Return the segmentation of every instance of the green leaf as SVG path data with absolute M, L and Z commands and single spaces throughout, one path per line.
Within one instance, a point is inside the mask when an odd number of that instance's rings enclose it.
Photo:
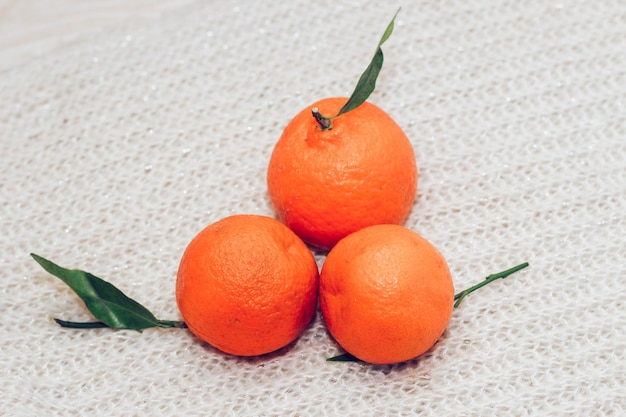
M 360 362 L 362 361 L 349 353 L 343 353 L 345 354 L 338 355 L 327 359 L 327 361 L 334 362 Z
M 31 254 L 34 260 L 40 264 L 46 271 L 64 281 L 83 301 L 94 317 L 108 327 L 119 329 L 129 329 L 141 331 L 143 329 L 154 327 L 183 327 L 182 322 L 162 321 L 158 320 L 151 312 L 136 301 L 128 297 L 113 285 L 87 272 L 62 268 L 54 263 L 35 254 Z M 61 320 L 56 320 L 59 324 L 65 327 L 83 328 L 104 327 L 98 324 L 68 322 Z
M 56 318 L 53 320 L 62 327 L 71 328 L 81 329 L 94 328 L 104 328 L 109 327 L 105 323 L 101 322 L 79 322 L 67 321 Z
M 384 60 L 383 53 L 381 47 L 384 42 L 390 37 L 393 31 L 396 17 L 401 9 L 398 10 L 387 27 L 378 44 L 377 49 L 369 65 L 361 76 L 357 84 L 353 93 L 345 104 L 336 115 L 331 118 L 335 118 L 356 108 L 366 101 L 374 90 L 375 88 L 377 78 L 381 70 Z

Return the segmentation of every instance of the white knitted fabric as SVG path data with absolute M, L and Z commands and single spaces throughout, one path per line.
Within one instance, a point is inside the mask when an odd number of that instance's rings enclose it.
M 0 288 L 0 416 L 384 416 L 623 416 L 626 412 L 626 6 L 623 1 L 496 1 L 406 2 L 398 17 L 395 32 L 383 48 L 386 60 L 371 100 L 389 113 L 407 133 L 415 149 L 419 172 L 418 196 L 406 225 L 433 242 L 447 258 L 458 291 L 492 274 L 528 260 L 530 267 L 466 297 L 438 344 L 424 357 L 394 366 L 325 362 L 326 358 L 342 352 L 325 330 L 320 313 L 295 344 L 274 354 L 248 359 L 225 355 L 203 343 L 186 330 L 149 329 L 143 332 L 62 329 L 51 318 L 84 321 L 92 319 L 83 304 L 65 284 L 43 271 L 28 255 L 31 251 L 67 267 L 85 269 L 113 283 L 163 319 L 180 319 L 174 294 L 177 265 L 188 242 L 206 225 L 234 213 L 274 214 L 266 192 L 265 173 L 270 154 L 285 125 L 300 109 L 323 97 L 350 94 L 398 4 L 356 1 L 215 1 L 196 3 L 154 22 L 130 23 L 96 35 L 0 74 L 0 264 L 3 273 Z

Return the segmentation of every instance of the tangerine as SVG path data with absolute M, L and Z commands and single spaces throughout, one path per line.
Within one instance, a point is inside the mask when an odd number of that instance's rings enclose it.
M 319 293 L 321 310 L 328 329 L 335 340 L 349 353 L 361 360 L 376 364 L 388 364 L 406 361 L 422 354 L 432 347 L 444 331 L 451 317 L 453 308 L 454 290 L 450 271 L 442 254 L 429 242 L 418 234 L 400 225 L 375 225 L 360 230 L 341 240 L 329 253 L 321 271 Z
M 255 215 L 234 215 L 213 223 L 200 232 L 190 243 L 184 253 L 178 270 L 176 286 L 176 301 L 186 324 L 195 336 L 226 353 L 242 356 L 250 356 L 268 353 L 287 345 L 298 337 L 311 320 L 316 309 L 319 274 L 316 262 L 310 250 L 293 232 L 282 223 L 270 217 Z
M 332 128 L 324 130 L 312 114 L 311 107 L 324 114 L 336 114 L 348 98 L 328 98 L 317 102 L 301 111 L 285 128 L 271 155 L 267 175 L 268 193 L 280 219 L 307 243 L 322 249 L 330 249 L 342 238 L 366 226 L 389 223 L 401 224 L 409 213 L 416 194 L 418 174 L 413 147 L 403 131 L 386 112 L 373 104 L 367 102 L 333 120 Z

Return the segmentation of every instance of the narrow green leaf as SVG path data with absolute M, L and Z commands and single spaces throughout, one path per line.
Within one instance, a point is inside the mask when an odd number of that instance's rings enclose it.
M 361 362 L 361 360 L 352 355 L 348 353 L 343 353 L 345 354 L 338 355 L 327 359 L 327 361 L 334 362 Z
M 378 48 L 380 48 L 385 41 L 390 37 L 393 31 L 395 24 L 395 19 L 400 11 L 401 9 L 400 7 L 396 12 L 382 36 L 380 42 L 379 40 Z
M 34 260 L 40 264 L 46 271 L 64 281 L 83 301 L 95 318 L 110 328 L 139 330 L 160 326 L 159 320 L 148 310 L 140 304 L 127 296 L 111 284 L 87 272 L 62 268 L 54 263 L 35 254 L 31 254 Z M 72 323 L 62 321 L 64 323 Z
M 367 68 L 360 78 L 354 91 L 348 100 L 340 110 L 333 118 L 335 118 L 350 111 L 355 109 L 367 100 L 375 88 L 376 81 L 382 67 L 383 61 L 383 54 L 381 49 L 379 48 L 376 52 L 372 60 Z
M 164 328 L 188 328 L 187 324 L 185 323 L 186 322 L 180 321 L 159 320 L 158 322 L 159 327 Z
M 105 323 L 101 322 L 79 322 L 67 321 L 56 318 L 53 320 L 62 327 L 71 328 L 82 329 L 101 328 L 105 328 L 109 327 Z
M 401 9 L 398 10 L 387 27 L 378 44 L 377 49 L 372 60 L 364 72 L 359 79 L 354 91 L 348 100 L 336 115 L 331 118 L 335 118 L 356 108 L 366 101 L 374 90 L 375 88 L 377 78 L 381 70 L 384 60 L 383 53 L 381 47 L 384 42 L 390 37 L 393 31 L 396 17 Z

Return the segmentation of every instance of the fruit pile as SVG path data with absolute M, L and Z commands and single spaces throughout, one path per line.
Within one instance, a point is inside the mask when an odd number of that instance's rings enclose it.
M 282 223 L 268 217 L 243 215 L 229 217 L 207 227 L 191 243 L 183 255 L 177 278 L 177 303 L 186 323 L 195 335 L 221 350 L 236 355 L 256 355 L 270 352 L 293 342 L 311 320 L 317 305 L 318 287 L 321 311 L 330 332 L 340 345 L 356 358 L 373 363 L 392 363 L 411 359 L 428 350 L 442 334 L 451 316 L 454 292 L 451 276 L 443 256 L 428 242 L 417 234 L 399 225 L 408 215 L 416 194 L 417 168 L 412 145 L 402 129 L 381 109 L 365 100 L 369 93 L 363 95 L 358 84 L 354 95 L 362 95 L 347 112 L 341 110 L 352 98 L 327 98 L 308 106 L 293 118 L 274 147 L 267 171 L 268 193 Z M 319 278 L 314 257 L 303 241 L 317 248 L 329 251 Z M 377 75 L 382 63 L 380 46 L 392 32 L 393 19 L 380 42 L 373 65 Z
M 152 327 L 188 327 L 195 336 L 226 353 L 243 356 L 262 355 L 281 348 L 296 340 L 311 321 L 319 304 L 326 325 L 333 338 L 353 357 L 366 362 L 384 364 L 400 362 L 419 356 L 432 347 L 444 331 L 450 319 L 455 298 L 458 304 L 469 292 L 526 266 L 522 265 L 493 276 L 476 286 L 455 295 L 451 274 L 442 253 L 420 235 L 402 225 L 410 211 L 416 195 L 418 174 L 412 144 L 399 126 L 381 109 L 366 101 L 373 89 L 383 62 L 382 45 L 393 32 L 395 15 L 380 40 L 374 56 L 350 98 L 327 98 L 308 106 L 287 125 L 274 148 L 267 169 L 268 194 L 280 220 L 265 216 L 240 214 L 228 217 L 209 225 L 192 240 L 183 254 L 177 274 L 176 300 L 185 323 L 158 320 L 149 311 L 105 281 L 82 271 L 64 269 L 36 255 L 33 259 L 73 288 L 100 322 L 90 323 L 56 322 L 67 327 L 105 327 L 141 329 Z M 328 252 L 320 272 L 308 245 Z

